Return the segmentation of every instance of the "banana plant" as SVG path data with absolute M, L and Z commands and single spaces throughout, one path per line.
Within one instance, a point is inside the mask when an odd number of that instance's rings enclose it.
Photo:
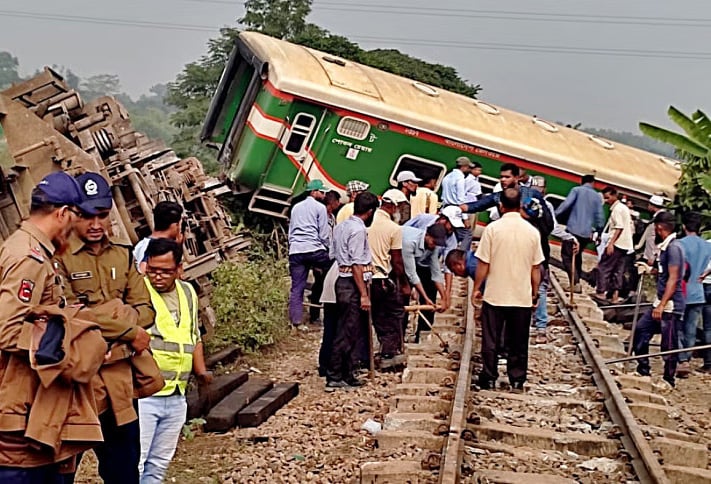
M 695 211 L 701 213 L 703 221 L 704 238 L 711 238 L 711 119 L 699 109 L 689 117 L 671 105 L 668 110 L 668 115 L 684 132 L 680 133 L 642 122 L 638 126 L 645 135 L 675 147 L 677 156 L 684 161 L 681 167 L 681 175 L 677 185 L 677 193 L 672 208 L 683 212 L 688 211 Z

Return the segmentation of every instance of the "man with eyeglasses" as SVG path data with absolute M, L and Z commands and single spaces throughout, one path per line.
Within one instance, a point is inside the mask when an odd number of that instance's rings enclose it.
M 74 224 L 74 232 L 69 239 L 67 251 L 55 258 L 57 269 L 65 279 L 65 292 L 69 304 L 82 304 L 92 309 L 96 315 L 105 340 L 118 342 L 111 349 L 111 357 L 99 372 L 102 384 L 95 393 L 99 412 L 104 442 L 94 449 L 99 463 L 99 473 L 105 483 L 137 483 L 140 450 L 138 416 L 135 407 L 132 365 L 136 366 L 133 353 L 141 353 L 149 348 L 150 336 L 145 329 L 153 324 L 155 315 L 148 290 L 134 264 L 131 245 L 109 237 L 111 207 L 113 203 L 110 184 L 100 174 L 88 172 L 76 177 L 84 199 L 78 206 L 80 214 Z M 147 390 L 146 394 L 156 393 L 164 384 L 161 380 L 156 388 Z M 73 476 L 68 476 L 65 482 L 73 482 Z M 149 353 L 142 356 L 152 360 Z
M 190 374 L 194 372 L 200 381 L 206 384 L 211 381 L 212 375 L 206 368 L 198 324 L 198 300 L 195 290 L 190 284 L 179 279 L 183 250 L 182 245 L 171 239 L 158 238 L 150 240 L 146 249 L 145 283 L 149 291 L 152 303 L 156 311 L 155 324 L 148 329 L 151 336 L 151 347 L 153 355 L 165 378 L 165 386 L 155 394 L 139 401 L 141 453 L 139 468 L 141 484 L 155 484 L 163 482 L 168 466 L 174 454 L 187 413 L 186 388 Z

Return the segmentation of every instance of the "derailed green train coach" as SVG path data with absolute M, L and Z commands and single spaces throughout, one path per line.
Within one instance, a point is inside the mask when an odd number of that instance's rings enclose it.
M 240 33 L 212 101 L 201 136 L 204 143 L 219 150 L 218 160 L 237 191 L 250 195 L 249 210 L 285 218 L 292 197 L 302 191 L 307 180 L 320 179 L 328 186 L 341 191 L 349 179 L 366 180 L 376 195 L 395 185 L 396 174 L 409 169 L 421 177 L 436 177 L 439 181 L 463 154 L 483 165 L 482 185 L 486 192 L 495 185 L 501 163 L 513 162 L 534 174 L 544 175 L 548 182 L 548 197 L 556 205 L 585 174 L 595 173 L 599 186 L 613 184 L 642 208 L 651 194 L 662 193 L 671 198 L 680 173 L 675 161 L 481 101 L 414 81 L 255 32 Z

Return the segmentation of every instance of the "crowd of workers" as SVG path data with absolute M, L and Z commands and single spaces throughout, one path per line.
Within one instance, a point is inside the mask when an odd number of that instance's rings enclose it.
M 29 218 L 1 245 L 0 256 L 0 482 L 18 484 L 72 483 L 83 452 L 93 448 L 102 480 L 107 483 L 161 483 L 177 445 L 187 410 L 185 394 L 189 376 L 194 372 L 201 381 L 210 382 L 211 374 L 206 370 L 198 325 L 198 299 L 193 286 L 180 280 L 182 268 L 183 210 L 176 202 L 160 202 L 154 209 L 155 232 L 133 249 L 129 243 L 109 237 L 113 202 L 110 185 L 99 173 L 86 173 L 75 178 L 61 171 L 46 175 L 32 192 Z
M 328 190 L 319 179 L 310 181 L 306 188 L 307 198 L 294 205 L 289 230 L 289 264 L 292 280 L 288 315 L 294 328 L 307 330 L 303 299 L 309 272 L 314 272 L 309 315 L 310 322 L 319 324 L 323 307 L 323 338 L 319 358 L 319 374 L 326 378 L 326 390 L 363 385 L 357 373 L 368 365 L 370 323 L 378 339 L 380 369 L 401 366 L 409 321 L 405 308 L 412 302 L 428 308 L 417 314 L 417 323 L 410 329 L 414 343 L 431 324 L 435 313 L 450 307 L 453 275 L 473 278 L 473 303 L 482 305 L 482 369 L 477 379 L 480 388 L 496 388 L 500 358 L 505 358 L 510 388 L 522 392 L 527 373 L 530 327 L 535 328 L 535 344 L 547 344 L 550 237 L 561 242 L 561 262 L 569 277 L 569 290 L 581 293 L 580 277 L 584 277 L 596 287 L 594 297 L 602 307 L 635 300 L 645 277 L 656 277 L 656 299 L 636 325 L 632 344 L 635 354 L 645 356 L 653 333 L 662 334 L 662 350 L 696 347 L 698 329 L 705 344 L 711 343 L 711 244 L 699 237 L 701 218 L 696 212 L 682 214 L 684 237 L 677 240 L 676 216 L 664 208 L 664 198 L 656 194 L 649 199 L 650 221 L 642 220 L 630 202 L 611 185 L 597 191 L 594 175 L 585 175 L 556 209 L 546 197 L 546 178 L 531 175 L 511 162 L 500 165 L 499 182 L 490 193 L 484 195 L 479 179 L 482 165 L 460 156 L 454 169 L 442 178 L 440 195 L 436 192 L 437 178 L 421 179 L 411 171 L 401 171 L 396 175 L 397 186 L 378 196 L 368 191 L 369 185 L 356 179 L 347 183 L 348 204 L 340 208 L 339 192 Z M 689 376 L 691 352 L 665 356 L 664 380 L 674 387 L 676 377 Z M 471 243 L 478 213 L 488 211 L 490 221 L 476 246 Z M 598 263 L 592 271 L 583 270 L 583 251 L 597 245 Z M 704 351 L 701 372 L 711 372 L 711 351 Z M 643 375 L 650 374 L 648 359 L 639 358 L 637 372 Z M 603 205 L 609 205 L 609 216 L 606 222 Z
M 595 271 L 596 299 L 603 305 L 613 305 L 641 290 L 644 277 L 656 276 L 656 299 L 637 323 L 632 344 L 635 354 L 646 356 L 652 335 L 661 333 L 661 350 L 689 348 L 690 352 L 665 356 L 663 379 L 674 387 L 675 378 L 688 376 L 699 329 L 704 344 L 711 344 L 711 243 L 699 237 L 701 216 L 693 212 L 680 214 L 684 236 L 677 239 L 677 216 L 664 208 L 664 199 L 656 194 L 648 200 L 652 220 L 641 228 L 639 217 L 613 186 L 597 192 L 593 175 L 586 175 L 556 210 L 545 197 L 546 181 L 510 163 L 501 164 L 499 185 L 485 195 L 478 180 L 482 167 L 461 156 L 454 169 L 441 180 L 441 198 L 436 192 L 437 179 L 421 179 L 408 170 L 397 173 L 397 186 L 376 197 L 365 182 L 351 181 L 347 187 L 349 202 L 341 208 L 340 194 L 313 179 L 306 187 L 307 196 L 292 208 L 289 230 L 289 264 L 292 281 L 288 315 L 294 328 L 305 328 L 303 298 L 310 270 L 314 272 L 309 317 L 314 323 L 323 316 L 323 338 L 318 367 L 329 391 L 363 385 L 357 374 L 369 361 L 368 333 L 371 319 L 379 344 L 379 368 L 401 366 L 409 319 L 404 309 L 412 298 L 430 310 L 419 312 L 416 327 L 410 328 L 414 342 L 432 323 L 435 311 L 445 311 L 451 304 L 453 276 L 473 278 L 473 302 L 482 301 L 482 369 L 477 379 L 480 388 L 496 388 L 500 356 L 505 353 L 509 384 L 514 391 L 522 391 L 527 374 L 530 327 L 536 327 L 535 343 L 546 343 L 546 301 L 551 235 L 562 240 L 562 262 L 570 277 L 570 291 L 581 292 L 582 250 L 596 241 L 600 257 Z M 113 203 L 110 186 L 100 174 L 86 173 L 74 178 L 61 171 L 47 175 L 32 191 L 29 217 L 0 247 L 0 481 L 11 483 L 71 483 L 83 452 L 94 449 L 102 479 L 108 483 L 161 482 L 176 448 L 186 413 L 186 387 L 190 373 L 209 383 L 198 325 L 198 300 L 194 288 L 181 280 L 184 222 L 181 205 L 163 201 L 154 208 L 154 232 L 134 247 L 109 236 Z M 477 213 L 488 209 L 490 219 L 475 250 L 471 241 Z M 711 351 L 704 351 L 701 372 L 711 373 Z M 636 371 L 644 376 L 650 374 L 649 360 L 641 357 Z M 611 212 L 605 224 L 602 199 Z

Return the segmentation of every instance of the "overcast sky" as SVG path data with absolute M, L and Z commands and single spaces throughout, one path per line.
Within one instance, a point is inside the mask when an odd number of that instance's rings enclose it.
M 440 0 L 436 2 L 417 0 L 315 0 L 309 20 L 335 33 L 342 34 L 360 43 L 363 48 L 395 48 L 426 60 L 454 66 L 464 78 L 483 87 L 480 97 L 505 107 L 556 121 L 636 132 L 640 119 L 669 126 L 665 112 L 670 103 L 688 113 L 697 108 L 710 108 L 711 51 L 708 42 L 711 25 L 711 0 L 507 0 Z M 171 81 L 185 64 L 205 53 L 207 40 L 216 35 L 219 26 L 234 25 L 243 12 L 243 2 L 223 0 L 26 0 L 22 1 L 0 0 L 0 50 L 8 50 L 19 58 L 21 72 L 27 74 L 46 64 L 65 65 L 83 77 L 101 73 L 118 74 L 124 90 L 134 96 L 147 92 L 151 85 Z M 128 24 L 137 22 L 167 24 L 148 28 Z

